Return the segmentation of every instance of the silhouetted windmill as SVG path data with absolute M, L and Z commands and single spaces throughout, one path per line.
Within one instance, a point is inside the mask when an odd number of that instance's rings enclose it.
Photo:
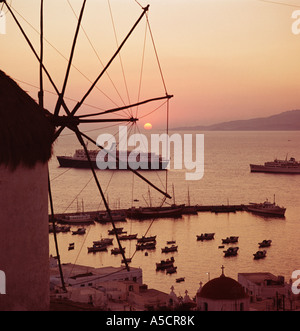
M 44 21 L 43 14 L 44 0 L 40 1 L 40 55 L 36 50 L 22 27 L 12 9 L 9 5 L 6 0 L 0 0 L 0 2 L 6 6 L 12 17 L 20 30 L 33 53 L 39 63 L 40 73 L 40 85 L 38 94 L 39 104 L 40 108 L 44 110 L 44 99 L 43 76 L 46 76 L 54 89 L 58 98 L 52 114 L 47 114 L 49 119 L 56 129 L 53 140 L 53 142 L 57 139 L 63 130 L 67 128 L 73 131 L 84 150 L 100 195 L 103 201 L 113 227 L 115 230 L 115 226 L 110 209 L 94 169 L 85 143 L 84 138 L 92 142 L 98 148 L 103 149 L 103 146 L 98 146 L 94 140 L 80 130 L 80 124 L 87 123 L 120 122 L 135 123 L 139 119 L 133 116 L 126 118 L 101 118 L 102 115 L 113 114 L 122 110 L 127 109 L 151 102 L 165 99 L 168 101 L 173 96 L 168 94 L 164 83 L 165 91 L 165 95 L 141 101 L 121 107 L 110 109 L 94 114 L 86 114 L 81 116 L 77 116 L 77 112 L 96 85 L 116 58 L 127 41 L 140 22 L 147 14 L 150 5 L 143 7 L 136 1 L 140 5 L 142 12 L 126 36 L 120 44 L 110 59 L 78 103 L 71 110 L 67 105 L 65 101 L 65 93 L 68 82 L 73 59 L 83 16 L 87 0 L 83 0 L 75 32 L 65 75 L 61 90 L 59 90 L 52 78 L 50 73 L 45 66 L 43 62 L 43 29 Z M 51 213 L 51 220 L 53 223 L 54 235 L 63 288 L 65 287 L 61 268 L 55 229 L 55 215 L 51 191 L 50 181 L 48 177 L 48 184 Z M 171 198 L 169 194 L 156 186 L 137 171 L 131 170 L 133 173 L 146 182 L 152 187 L 166 197 Z M 130 270 L 116 230 L 115 232 L 117 241 L 123 257 L 127 270 Z M 160 65 L 159 64 L 160 73 L 162 74 Z M 64 115 L 61 115 L 62 111 L 64 111 Z M 156 48 L 155 53 L 157 58 Z

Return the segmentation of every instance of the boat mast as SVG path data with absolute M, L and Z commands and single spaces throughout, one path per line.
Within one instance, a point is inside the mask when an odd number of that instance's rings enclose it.
M 173 197 L 173 203 L 175 206 L 175 197 L 174 184 L 172 183 Z

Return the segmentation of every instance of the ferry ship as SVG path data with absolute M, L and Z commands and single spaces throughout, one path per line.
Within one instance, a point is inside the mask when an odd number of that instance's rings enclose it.
M 296 161 L 292 156 L 289 160 L 281 160 L 275 159 L 274 161 L 270 162 L 265 162 L 264 165 L 258 165 L 250 164 L 250 166 L 251 172 L 255 172 L 274 173 L 281 173 L 296 174 L 300 174 L 300 162 Z
M 94 150 L 89 150 L 88 152 L 94 169 L 109 170 L 166 170 L 169 163 L 169 161 L 162 158 L 154 153 L 149 153 L 134 151 L 120 151 L 118 150 L 114 151 L 110 150 L 106 151 Z M 90 168 L 90 166 L 84 149 L 77 149 L 73 156 L 57 156 L 60 167 L 81 168 Z

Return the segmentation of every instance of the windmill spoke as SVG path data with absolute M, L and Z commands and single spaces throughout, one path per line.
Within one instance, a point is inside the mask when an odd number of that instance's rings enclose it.
M 72 46 L 69 60 L 66 72 L 65 79 L 63 84 L 62 91 L 59 95 L 59 97 L 55 108 L 54 115 L 55 116 L 57 116 L 59 112 L 64 96 L 65 91 L 71 67 L 75 49 L 76 44 L 83 15 L 86 2 L 86 0 L 84 0 L 82 6 L 76 29 Z M 67 111 L 68 114 L 71 114 L 69 113 L 71 112 Z
M 82 137 L 82 133 L 79 130 L 77 126 L 74 130 L 74 131 L 85 152 L 87 158 L 94 178 L 98 189 L 104 203 L 105 207 L 110 219 L 111 224 L 112 224 L 121 253 L 122 256 L 126 266 L 126 268 L 129 272 L 129 267 L 127 261 L 125 257 L 125 253 L 120 242 L 118 234 L 116 230 L 116 227 L 111 214 L 111 211 L 108 204 L 100 184 L 99 182 L 89 155 L 88 150 L 84 142 Z
M 125 38 L 118 48 L 117 50 L 107 64 L 103 69 L 92 85 L 83 97 L 80 102 L 78 102 L 76 106 L 74 108 L 71 113 L 73 115 L 76 113 L 83 103 L 88 96 L 92 91 L 99 80 L 107 70 L 116 57 L 118 55 L 130 36 L 137 26 L 141 20 L 148 10 L 149 8 L 149 4 L 147 7 L 143 8 L 143 12 L 138 19 Z
M 154 98 L 146 100 L 129 105 L 116 108 L 93 114 L 81 115 L 77 117 L 83 119 L 84 118 L 93 116 L 102 115 L 114 112 L 117 112 L 126 109 L 134 107 L 145 104 L 150 102 L 157 101 L 165 99 L 169 99 L 173 97 L 173 95 L 166 95 L 166 96 Z

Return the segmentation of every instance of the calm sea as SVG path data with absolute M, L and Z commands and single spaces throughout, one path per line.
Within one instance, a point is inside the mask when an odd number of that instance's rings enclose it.
M 203 179 L 196 181 L 185 181 L 185 169 L 168 171 L 168 192 L 172 195 L 174 185 L 175 203 L 188 203 L 188 191 L 191 205 L 234 204 L 246 204 L 253 202 L 273 201 L 275 195 L 276 203 L 287 208 L 284 219 L 260 217 L 247 212 L 217 214 L 209 212 L 200 212 L 196 215 L 183 216 L 179 219 L 162 219 L 141 221 L 129 220 L 125 223 L 119 223 L 128 234 L 149 235 L 157 235 L 157 248 L 145 255 L 145 251 L 135 251 L 136 241 L 123 241 L 127 258 L 134 254 L 131 266 L 143 268 L 143 282 L 150 287 L 169 293 L 172 284 L 175 288 L 175 293 L 184 296 L 187 289 L 191 298 L 195 295 L 200 282 L 205 283 L 221 274 L 221 265 L 225 267 L 224 274 L 237 280 L 237 274 L 241 272 L 270 272 L 276 275 L 283 275 L 288 282 L 293 271 L 300 268 L 300 175 L 250 173 L 249 163 L 261 164 L 275 158 L 284 159 L 292 156 L 300 160 L 300 132 L 204 132 L 205 148 L 205 166 Z M 54 146 L 54 155 L 50 162 L 50 171 L 55 213 L 74 212 L 82 208 L 86 211 L 104 210 L 103 204 L 90 170 L 60 168 L 55 155 L 71 155 L 80 146 L 73 135 L 63 134 Z M 148 193 L 148 185 L 128 171 L 98 171 L 97 173 L 101 185 L 112 209 L 150 204 L 159 206 L 162 196 L 152 189 Z M 74 236 L 70 233 L 58 233 L 58 240 L 62 262 L 67 262 L 96 267 L 121 265 L 121 255 L 111 255 L 110 250 L 88 255 L 87 248 L 94 241 L 108 236 L 107 232 L 113 226 L 96 224 L 88 226 L 86 236 Z M 221 239 L 229 236 L 239 236 L 239 251 L 236 257 L 224 258 L 223 249 L 218 248 L 222 243 Z M 168 275 L 161 271 L 156 271 L 156 262 L 174 256 L 177 273 Z M 162 189 L 166 186 L 165 172 L 143 172 L 144 176 Z M 258 243 L 265 239 L 272 239 L 272 245 L 267 249 L 267 258 L 260 260 L 254 260 L 253 255 L 258 249 Z M 175 240 L 179 252 L 171 253 L 161 253 L 161 248 L 165 246 L 167 240 Z M 215 232 L 215 239 L 211 241 L 196 241 L 196 235 L 206 232 Z M 53 235 L 50 234 L 50 253 L 55 254 Z M 68 252 L 68 244 L 75 241 L 75 249 Z M 90 136 L 96 140 L 98 132 L 89 132 Z M 180 277 L 185 277 L 185 281 L 181 283 L 174 281 Z M 117 247 L 116 238 L 113 247 Z

